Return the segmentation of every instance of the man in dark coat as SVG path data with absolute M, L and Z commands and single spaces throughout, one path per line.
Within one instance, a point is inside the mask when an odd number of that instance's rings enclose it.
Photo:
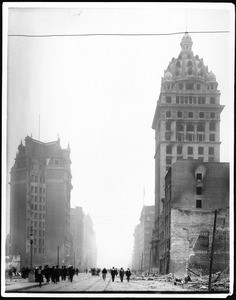
M 113 267 L 111 270 L 111 275 L 113 283 L 114 281 L 114 279 L 117 274 L 117 270 Z
M 128 283 L 131 275 L 131 272 L 129 268 L 127 268 L 126 275 Z
M 106 268 L 105 267 L 102 271 L 102 277 L 105 282 L 107 272 Z
M 121 266 L 121 270 L 120 268 L 119 274 L 121 282 L 123 282 L 124 274 L 125 273 L 123 268 Z
M 72 284 L 73 280 L 73 277 L 75 273 L 75 268 L 74 270 L 73 266 L 70 266 L 68 269 L 69 280 Z

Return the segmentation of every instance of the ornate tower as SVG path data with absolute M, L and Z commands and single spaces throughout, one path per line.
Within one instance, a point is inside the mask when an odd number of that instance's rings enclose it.
M 165 197 L 164 185 L 166 172 L 171 165 L 178 160 L 185 159 L 197 159 L 206 162 L 220 162 L 220 115 L 224 107 L 220 102 L 220 91 L 217 89 L 218 85 L 215 75 L 211 72 L 209 72 L 208 67 L 204 65 L 203 59 L 198 56 L 193 54 L 192 47 L 193 43 L 189 34 L 185 33 L 180 44 L 181 46 L 181 51 L 178 57 L 172 59 L 164 73 L 161 84 L 161 89 L 152 126 L 155 131 L 155 224 L 152 241 L 153 257 L 153 265 L 154 269 L 159 270 L 159 251 L 160 227 L 162 226 L 161 213 L 161 199 Z

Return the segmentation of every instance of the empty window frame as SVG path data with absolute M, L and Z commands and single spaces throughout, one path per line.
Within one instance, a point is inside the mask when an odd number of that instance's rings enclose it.
M 196 173 L 196 180 L 201 181 L 202 181 L 202 173 Z
M 196 201 L 196 208 L 202 208 L 202 200 L 198 199 Z
M 196 194 L 198 195 L 202 195 L 202 188 L 203 187 L 199 186 L 197 187 L 196 188 Z

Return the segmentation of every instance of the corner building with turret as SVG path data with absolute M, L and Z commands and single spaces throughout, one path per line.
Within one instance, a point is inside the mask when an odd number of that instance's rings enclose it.
M 20 255 L 21 267 L 31 266 L 31 260 L 33 266 L 46 265 L 69 264 L 70 260 L 70 198 L 72 186 L 71 181 L 71 170 L 70 149 L 69 144 L 67 149 L 61 149 L 60 140 L 46 143 L 37 140 L 27 136 L 25 139 L 25 145 L 21 144 L 19 145 L 14 164 L 11 169 L 10 192 L 10 255 Z M 31 240 L 32 242 L 32 257 L 31 254 Z
M 153 270 L 159 271 L 160 265 L 160 227 L 162 215 L 163 215 L 161 202 L 165 197 L 165 177 L 168 170 L 174 162 L 184 159 L 191 160 L 198 160 L 202 162 L 220 162 L 220 115 L 224 107 L 220 102 L 220 93 L 215 75 L 204 64 L 203 59 L 193 53 L 192 48 L 193 43 L 189 34 L 185 33 L 180 44 L 181 51 L 177 58 L 173 58 L 164 72 L 164 76 L 161 81 L 161 89 L 159 98 L 157 104 L 152 126 L 155 131 L 155 220 L 152 241 L 152 264 Z

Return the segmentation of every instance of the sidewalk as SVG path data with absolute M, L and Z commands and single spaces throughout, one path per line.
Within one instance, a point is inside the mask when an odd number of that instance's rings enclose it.
M 35 287 L 39 285 L 39 283 L 35 282 L 28 282 L 28 278 L 25 279 L 21 278 L 15 278 L 13 277 L 11 281 L 7 278 L 5 281 L 5 292 L 16 292 L 22 290 L 29 289 L 33 287 Z M 43 281 L 42 285 L 46 285 L 47 284 L 44 279 L 44 283 Z

